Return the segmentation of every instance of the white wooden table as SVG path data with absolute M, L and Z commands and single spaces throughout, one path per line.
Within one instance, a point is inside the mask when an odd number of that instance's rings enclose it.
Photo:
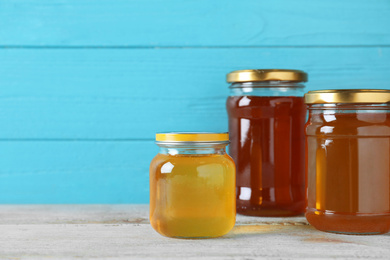
M 67 259 L 71 258 L 118 259 L 236 259 L 248 260 L 260 258 L 273 259 L 285 259 L 304 258 L 308 259 L 321 258 L 353 259 L 357 258 L 368 259 L 390 259 L 390 233 L 384 235 L 370 236 L 354 236 L 331 234 L 317 231 L 312 227 L 308 225 L 304 217 L 284 218 L 261 218 L 238 216 L 236 225 L 232 232 L 222 238 L 199 240 L 185 240 L 168 238 L 161 236 L 153 230 L 148 221 L 148 205 L 1 205 L 0 210 L 0 259 Z

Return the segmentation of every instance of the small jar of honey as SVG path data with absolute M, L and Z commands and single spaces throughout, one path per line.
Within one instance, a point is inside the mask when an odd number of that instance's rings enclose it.
M 229 128 L 230 140 L 229 153 L 235 161 L 237 168 L 237 212 L 244 215 L 259 216 L 289 216 L 303 214 L 306 206 L 306 188 L 304 143 L 305 139 L 304 128 L 306 117 L 306 106 L 304 102 L 304 84 L 307 80 L 307 73 L 297 70 L 271 69 L 233 71 L 227 75 L 227 81 L 231 83 L 229 96 L 226 105 L 229 118 Z
M 311 91 L 305 94 L 305 101 L 308 105 L 309 115 L 306 127 L 306 166 L 308 177 L 308 206 L 306 212 L 306 217 L 310 224 L 322 231 L 346 234 L 379 234 L 389 232 L 390 226 L 390 90 L 374 90 L 352 89 L 350 90 L 329 90 Z
M 230 231 L 235 223 L 236 208 L 235 197 L 235 165 L 231 157 L 227 155 L 225 149 L 229 142 L 229 137 L 227 133 L 158 133 L 156 137 L 156 143 L 160 147 L 159 152 L 150 164 L 150 221 L 153 228 L 161 234 L 168 237 L 185 238 L 209 238 L 222 236 Z

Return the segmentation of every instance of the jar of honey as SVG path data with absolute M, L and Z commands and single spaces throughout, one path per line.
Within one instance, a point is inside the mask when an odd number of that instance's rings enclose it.
M 234 227 L 236 214 L 235 201 L 235 166 L 231 157 L 227 155 L 225 149 L 229 142 L 229 135 L 225 133 L 161 133 L 156 135 L 156 143 L 160 147 L 159 152 L 150 164 L 150 221 L 153 228 L 162 235 L 170 237 L 183 238 L 209 238 L 222 236 L 230 231 Z
M 227 75 L 227 81 L 231 83 L 229 96 L 226 105 L 229 118 L 229 126 L 230 142 L 229 153 L 235 161 L 237 169 L 236 183 L 237 187 L 237 213 L 254 216 L 289 216 L 303 214 L 306 206 L 306 190 L 304 142 L 304 126 L 306 118 L 306 106 L 303 99 L 304 91 L 304 84 L 307 80 L 307 74 L 298 70 L 277 70 L 249 70 L 233 71 Z
M 305 96 L 305 101 L 308 105 L 309 117 L 306 125 L 307 155 L 306 161 L 308 176 L 308 205 L 306 213 L 307 220 L 316 228 L 323 231 L 347 234 L 380 234 L 390 231 L 390 90 L 374 90 L 352 89 L 350 90 L 332 90 L 310 91 Z

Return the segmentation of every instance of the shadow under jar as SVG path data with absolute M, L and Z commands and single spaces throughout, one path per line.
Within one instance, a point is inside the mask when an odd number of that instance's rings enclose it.
M 237 212 L 244 215 L 259 216 L 289 216 L 303 214 L 306 206 L 306 182 L 304 164 L 304 126 L 306 119 L 306 106 L 303 99 L 304 89 L 302 82 L 307 81 L 307 74 L 302 71 L 294 70 L 243 70 L 230 72 L 227 76 L 227 81 L 231 83 L 229 96 L 226 105 L 229 118 L 229 129 L 230 141 L 229 152 L 236 164 L 237 173 L 236 177 L 237 203 Z
M 308 205 L 306 213 L 306 217 L 310 224 L 322 231 L 346 234 L 379 234 L 388 232 L 390 228 L 390 99 L 390 90 L 324 90 L 320 91 L 310 91 L 305 96 L 305 101 L 308 105 L 309 111 L 309 117 L 306 125 L 307 153 L 306 161 L 308 176 Z
M 150 221 L 153 228 L 162 235 L 170 237 L 183 238 L 209 238 L 222 236 L 230 231 L 234 227 L 236 214 L 235 201 L 235 166 L 231 157 L 226 154 L 225 148 L 229 142 L 228 133 L 163 133 L 156 135 L 156 142 L 160 148 L 159 152 L 152 161 L 150 167 Z

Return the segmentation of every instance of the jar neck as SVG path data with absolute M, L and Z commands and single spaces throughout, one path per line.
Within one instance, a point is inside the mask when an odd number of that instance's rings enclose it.
M 344 119 L 351 120 L 358 120 L 364 122 L 371 123 L 382 123 L 386 121 L 390 118 L 390 104 L 365 104 L 359 103 L 361 104 L 312 104 L 308 105 L 308 122 L 314 124 L 318 123 L 333 122 Z
M 336 104 L 308 104 L 308 108 L 309 114 L 330 114 L 337 113 L 341 114 L 348 113 L 378 113 L 376 112 L 385 113 L 390 113 L 390 103 L 382 103 L 378 104 L 372 103 L 338 103 Z
M 227 144 L 220 144 L 216 143 L 210 144 L 161 144 L 161 143 L 157 145 L 160 147 L 159 152 L 160 154 L 177 155 L 207 155 L 216 154 L 221 155 L 226 154 L 226 148 Z
M 230 87 L 230 96 L 303 96 L 304 92 L 304 84 L 300 82 L 282 81 L 266 81 L 262 82 L 239 82 L 233 83 Z

